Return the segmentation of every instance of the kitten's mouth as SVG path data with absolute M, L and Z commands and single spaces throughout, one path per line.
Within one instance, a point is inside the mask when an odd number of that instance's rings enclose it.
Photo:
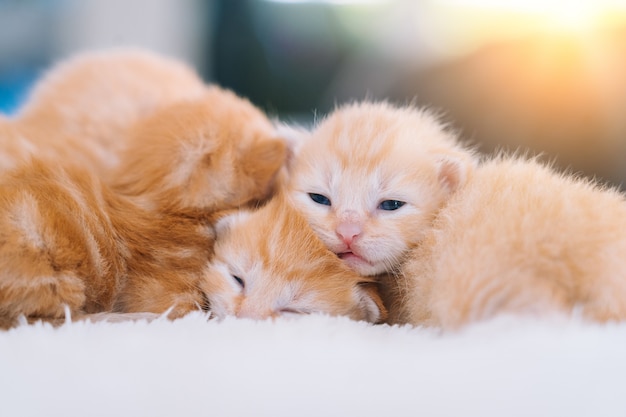
M 339 253 L 337 254 L 339 258 L 345 261 L 352 262 L 357 262 L 366 263 L 371 265 L 371 263 L 362 257 L 355 253 L 351 251 L 347 251 L 345 252 Z

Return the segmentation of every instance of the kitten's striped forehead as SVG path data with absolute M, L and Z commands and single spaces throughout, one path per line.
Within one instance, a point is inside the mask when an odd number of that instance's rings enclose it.
M 426 111 L 409 107 L 397 108 L 385 103 L 360 103 L 340 108 L 322 121 L 313 133 L 309 141 L 302 146 L 299 159 L 310 165 L 323 166 L 325 161 L 333 164 L 329 168 L 336 170 L 359 169 L 370 174 L 375 171 L 386 161 L 392 160 L 404 168 L 416 165 L 414 159 L 428 154 L 443 147 L 448 148 L 455 145 L 456 139 L 434 115 Z
M 390 126 L 384 127 L 379 126 L 374 120 L 366 120 L 362 123 L 355 123 L 352 117 L 343 116 L 331 121 L 326 124 L 322 125 L 310 144 L 324 147 L 328 149 L 328 156 L 332 155 L 340 162 L 339 168 L 344 169 L 350 166 L 358 165 L 370 171 L 375 168 L 379 159 L 385 159 L 393 149 L 396 139 Z

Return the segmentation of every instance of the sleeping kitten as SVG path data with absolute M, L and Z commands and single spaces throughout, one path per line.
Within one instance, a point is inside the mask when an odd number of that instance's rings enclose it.
M 467 184 L 458 190 L 439 213 L 423 244 L 413 251 L 400 276 L 397 298 L 402 303 L 394 321 L 454 328 L 503 313 L 536 314 L 577 311 L 585 318 L 601 321 L 626 319 L 626 198 L 616 191 L 600 187 L 588 181 L 557 174 L 536 162 L 513 158 L 497 158 L 479 166 Z
M 4 326 L 12 324 L 19 315 L 50 318 L 64 316 L 64 304 L 75 314 L 113 310 L 124 312 L 144 311 L 162 312 L 173 306 L 172 316 L 181 315 L 204 304 L 204 296 L 198 287 L 198 281 L 212 252 L 213 238 L 212 224 L 214 212 L 246 205 L 264 199 L 272 189 L 272 183 L 285 158 L 285 142 L 274 137 L 273 126 L 259 110 L 228 92 L 212 89 L 200 100 L 173 105 L 136 126 L 129 138 L 130 146 L 112 187 L 106 186 L 87 166 L 67 162 L 62 167 L 57 159 L 32 159 L 0 177 L 0 318 Z M 16 126 L 1 133 L 15 138 L 3 136 L 3 141 L 19 140 L 23 133 Z
M 217 317 L 233 316 L 260 319 L 285 315 L 319 313 L 348 316 L 356 320 L 364 320 L 374 323 L 384 320 L 386 313 L 373 280 L 360 276 L 345 265 L 331 252 L 323 244 L 308 226 L 305 219 L 279 196 L 257 211 L 241 211 L 221 219 L 216 226 L 217 237 L 214 258 L 207 271 L 201 286 L 208 299 L 212 314 Z
M 296 148 L 295 158 L 290 163 L 287 189 L 293 203 L 303 214 L 322 241 L 348 265 L 362 275 L 373 275 L 396 271 L 408 251 L 420 243 L 428 226 L 439 208 L 456 189 L 463 185 L 473 166 L 472 155 L 456 143 L 455 135 L 446 131 L 440 122 L 429 112 L 411 107 L 395 107 L 387 103 L 373 103 L 363 102 L 344 106 L 333 112 L 316 127 L 310 136 L 303 138 Z
M 29 135 L 30 140 L 48 151 L 66 149 L 72 152 L 75 158 L 82 158 L 102 177 L 116 167 L 125 148 L 128 131 L 134 123 L 163 107 L 181 101 L 197 99 L 204 94 L 207 87 L 196 73 L 183 63 L 145 50 L 127 48 L 83 53 L 63 61 L 52 68 L 35 86 L 27 102 L 14 119 L 21 129 L 55 132 L 54 136 L 34 134 Z

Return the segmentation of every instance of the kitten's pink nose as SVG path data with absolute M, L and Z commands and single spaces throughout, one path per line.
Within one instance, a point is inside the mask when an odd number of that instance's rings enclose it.
M 347 245 L 350 245 L 357 236 L 361 234 L 362 230 L 360 224 L 352 222 L 341 222 L 336 228 L 336 232 Z

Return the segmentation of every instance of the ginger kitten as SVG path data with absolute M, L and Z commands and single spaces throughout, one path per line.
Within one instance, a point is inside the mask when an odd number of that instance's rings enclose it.
M 266 198 L 273 188 L 272 183 L 284 160 L 286 152 L 284 141 L 274 136 L 273 126 L 262 113 L 248 102 L 224 90 L 212 89 L 197 101 L 176 104 L 136 125 L 129 137 L 130 145 L 112 186 L 103 183 L 87 165 L 50 158 L 32 158 L 0 177 L 0 311 L 2 326 L 12 325 L 18 316 L 51 318 L 63 316 L 66 305 L 74 315 L 104 311 L 133 312 L 137 311 L 162 312 L 174 306 L 173 317 L 204 305 L 206 299 L 197 285 L 212 253 L 213 239 L 212 223 L 215 212 L 253 204 Z M 23 137 L 18 125 L 2 132 Z M 3 141 L 11 142 L 12 137 L 3 137 Z
M 600 187 L 589 181 L 557 174 L 539 163 L 518 158 L 501 157 L 485 162 L 477 168 L 470 180 L 454 194 L 438 214 L 424 243 L 413 251 L 398 280 L 397 300 L 401 301 L 394 321 L 454 328 L 503 313 L 542 315 L 556 312 L 565 313 L 579 312 L 585 318 L 601 321 L 626 319 L 626 198 L 617 191 Z
M 32 90 L 27 102 L 13 119 L 22 129 L 37 129 L 46 132 L 55 132 L 52 136 L 32 135 L 31 139 L 46 148 L 51 147 L 70 149 L 76 157 L 85 158 L 94 170 L 102 177 L 116 167 L 125 148 L 129 129 L 138 121 L 152 114 L 157 110 L 177 102 L 198 99 L 208 89 L 196 72 L 183 63 L 142 49 L 124 48 L 82 53 L 62 61 L 51 68 Z
M 290 163 L 287 190 L 292 201 L 327 247 L 361 275 L 373 275 L 396 271 L 408 251 L 420 243 L 436 212 L 452 193 L 465 182 L 473 166 L 473 156 L 457 143 L 455 135 L 447 131 L 432 113 L 409 106 L 397 107 L 387 103 L 361 102 L 340 107 L 320 122 L 310 135 L 303 138 L 296 148 L 296 155 Z
M 223 218 L 216 225 L 215 255 L 207 270 L 201 286 L 208 299 L 212 314 L 217 317 L 233 316 L 261 319 L 286 315 L 321 313 L 332 315 L 344 315 L 356 320 L 363 320 L 375 323 L 384 320 L 386 313 L 374 282 L 354 272 L 329 251 L 308 226 L 305 219 L 279 196 L 257 211 L 240 211 Z

